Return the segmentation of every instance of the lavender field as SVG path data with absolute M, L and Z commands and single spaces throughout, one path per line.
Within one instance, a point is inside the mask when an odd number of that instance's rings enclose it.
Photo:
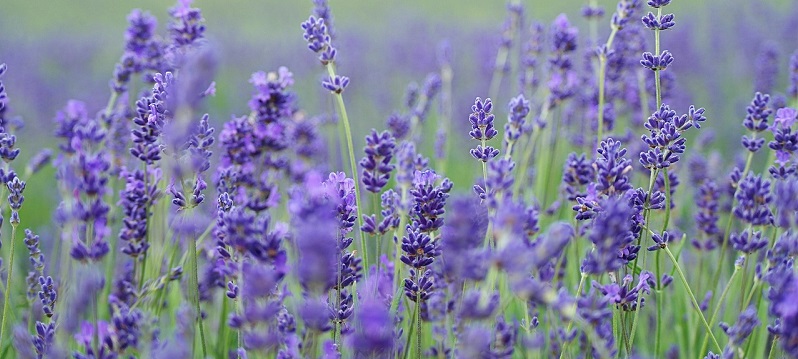
M 772 0 L 721 0 L 407 1 L 397 5 L 352 0 L 119 2 L 89 0 L 80 4 L 53 2 L 46 12 L 32 1 L 0 4 L 0 295 L 0 359 L 247 358 L 798 358 L 798 123 L 798 2 Z

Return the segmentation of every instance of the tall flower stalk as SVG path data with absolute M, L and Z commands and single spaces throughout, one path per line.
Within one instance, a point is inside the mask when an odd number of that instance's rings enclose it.
M 355 184 L 355 192 L 358 220 L 361 225 L 363 220 L 362 211 L 362 205 L 360 190 L 360 181 L 357 168 L 351 128 L 342 93 L 349 83 L 349 77 L 337 75 L 335 68 L 335 60 L 338 50 L 332 46 L 332 39 L 323 18 L 317 18 L 311 15 L 308 20 L 302 23 L 303 37 L 308 43 L 308 48 L 319 55 L 318 58 L 328 73 L 329 77 L 325 78 L 322 83 L 323 88 L 330 91 L 335 98 L 347 146 L 350 167 Z M 369 267 L 368 253 L 364 233 L 360 230 L 360 240 L 364 266 Z

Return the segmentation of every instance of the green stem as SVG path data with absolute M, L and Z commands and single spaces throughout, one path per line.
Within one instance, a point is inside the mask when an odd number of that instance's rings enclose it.
M 415 323 L 417 315 L 418 307 L 419 306 L 414 306 L 414 310 L 412 314 L 412 317 L 408 333 L 404 347 L 405 351 L 404 349 L 403 359 L 407 359 L 410 351 L 409 348 L 411 339 L 413 335 L 415 328 Z
M 776 344 L 778 341 L 778 336 L 774 336 L 769 350 L 768 359 L 772 359 L 774 356 L 775 351 L 776 353 Z
M 14 257 L 16 238 L 16 233 L 17 225 L 12 223 L 11 242 L 9 256 L 8 273 L 5 287 L 3 311 L 2 318 L 2 322 L 0 325 L 0 349 L 3 349 L 3 340 L 5 336 L 6 321 L 9 316 L 10 298 L 10 294 L 13 289 L 13 279 Z
M 717 340 L 712 332 L 711 327 L 704 316 L 700 309 L 700 307 L 693 293 L 685 276 L 676 259 L 673 255 L 669 248 L 665 247 L 664 250 L 671 260 L 683 284 L 689 295 L 695 310 L 697 311 L 705 327 L 709 336 L 712 340 L 716 348 L 719 352 L 723 351 L 722 347 L 718 344 Z
M 352 177 L 354 181 L 358 223 L 357 225 L 360 236 L 361 247 L 363 259 L 363 268 L 369 268 L 368 256 L 365 237 L 361 227 L 363 222 L 361 194 L 359 188 L 360 186 L 357 163 L 355 159 L 353 142 L 352 137 L 352 133 L 343 97 L 341 93 L 336 93 L 335 96 L 338 106 L 339 114 L 344 126 L 351 171 L 352 169 Z M 325 65 L 325 66 L 331 78 L 335 78 L 336 74 L 332 62 Z
M 632 326 L 630 332 L 630 336 L 628 348 L 632 348 L 636 334 L 637 325 L 639 317 L 640 310 L 636 310 L 633 316 Z M 657 170 L 651 169 L 650 172 L 649 184 L 648 188 L 649 198 L 654 185 L 657 174 Z M 643 210 L 644 222 L 647 224 L 650 216 L 650 211 L 648 208 L 649 199 L 647 197 L 646 202 L 646 209 Z M 637 245 L 642 246 L 647 235 L 647 231 L 641 231 L 640 237 L 638 239 Z M 645 269 L 648 251 L 643 251 L 643 266 Z M 641 308 L 642 296 L 638 296 L 636 308 Z M 638 255 L 633 264 L 633 271 L 637 268 L 637 264 L 640 257 Z M 627 357 L 631 356 L 631 351 L 627 349 Z
M 720 279 L 721 270 L 722 271 L 730 234 L 732 222 L 734 216 L 733 211 L 730 211 L 724 231 L 722 241 L 720 252 L 720 258 L 718 262 L 718 265 L 712 277 L 710 284 L 715 290 Z M 741 180 L 746 176 L 751 166 L 754 153 L 749 151 L 744 169 L 742 173 Z M 736 204 L 736 200 L 733 195 L 732 200 L 732 210 Z M 735 193 L 739 186 L 739 181 L 734 183 Z M 756 139 L 756 132 L 752 132 L 753 139 Z
M 579 285 L 576 294 L 576 298 L 579 298 L 581 296 L 581 292 L 588 275 L 587 273 L 582 273 Z M 567 348 L 569 342 L 564 342 L 561 353 L 559 359 L 563 359 L 566 352 Z M 567 327 L 566 332 L 567 333 L 573 328 L 574 321 L 570 321 Z M 576 312 L 576 302 L 573 306 L 572 311 Z
M 736 266 L 729 280 L 723 290 L 716 304 L 709 321 L 709 326 L 713 327 L 721 306 L 733 282 L 735 277 L 739 273 L 740 267 Z M 708 345 L 709 336 L 705 336 L 702 344 L 700 353 L 706 353 Z
M 532 129 L 528 140 L 524 146 L 524 151 L 519 164 L 519 169 L 517 173 L 517 176 L 513 190 L 513 194 L 517 196 L 522 184 L 527 182 L 522 179 L 526 179 L 527 171 L 535 146 L 538 144 L 538 139 L 543 129 L 535 125 Z M 550 109 L 550 105 L 547 100 L 542 107 L 539 117 L 541 121 L 545 123 L 549 117 Z
M 199 328 L 203 358 L 207 357 L 205 336 L 204 331 L 204 327 L 202 319 L 198 288 L 199 283 L 198 278 L 198 268 L 197 247 L 196 240 L 187 237 L 189 246 L 189 271 L 190 271 L 188 283 L 189 299 L 190 297 L 191 304 L 196 312 L 196 317 L 195 319 Z

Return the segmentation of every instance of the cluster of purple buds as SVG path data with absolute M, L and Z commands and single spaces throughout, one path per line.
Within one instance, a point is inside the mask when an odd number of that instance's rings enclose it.
M 720 327 L 729 338 L 729 342 L 724 350 L 723 358 L 734 357 L 737 348 L 741 347 L 747 338 L 751 335 L 754 330 L 760 323 L 756 309 L 751 306 L 740 314 L 735 324 L 731 326 L 725 323 L 720 323 Z
M 1 79 L 0 82 L 0 127 L 5 127 L 7 123 L 5 115 L 8 108 L 8 96 L 3 83 Z M 0 63 L 0 78 L 4 75 L 8 68 L 5 63 Z
M 584 5 L 581 10 L 581 15 L 589 20 L 597 20 L 601 18 L 605 15 L 605 11 L 603 7 L 599 6 Z
M 211 147 L 215 141 L 213 135 L 215 129 L 209 125 L 209 119 L 207 114 L 205 114 L 191 132 L 184 146 L 188 163 L 187 165 L 179 164 L 175 166 L 174 172 L 174 179 L 178 179 L 180 183 L 179 189 L 172 183 L 169 189 L 173 197 L 172 203 L 180 209 L 193 208 L 203 202 L 205 197 L 202 191 L 207 188 L 207 184 L 202 177 L 204 172 L 210 168 Z M 184 193 L 187 188 L 193 189 L 189 198 Z M 186 172 L 191 172 L 192 178 L 186 178 Z
M 686 139 L 681 135 L 687 130 L 692 127 L 700 128 L 702 122 L 706 121 L 703 108 L 697 109 L 691 105 L 687 113 L 679 116 L 664 103 L 658 110 L 651 115 L 645 125 L 651 134 L 645 134 L 641 137 L 644 143 L 650 148 L 646 151 L 641 152 L 639 162 L 646 168 L 652 170 L 666 169 L 680 160 L 680 156 L 684 153 Z
M 674 18 L 674 14 L 667 14 L 658 16 L 650 12 L 642 18 L 643 25 L 650 30 L 661 31 L 666 30 L 671 28 L 675 25 Z
M 158 193 L 155 183 L 147 185 L 145 177 L 145 173 L 140 170 L 136 170 L 132 172 L 122 172 L 121 176 L 124 177 L 126 182 L 125 187 L 120 193 L 120 199 L 119 204 L 122 209 L 123 216 L 122 225 L 119 234 L 119 239 L 125 242 L 122 252 L 134 258 L 144 254 L 150 246 L 147 240 L 148 226 L 147 228 L 149 205 Z
M 699 230 L 708 240 L 703 242 L 696 239 L 692 241 L 693 246 L 699 249 L 706 250 L 711 250 L 715 248 L 720 240 L 721 232 L 717 225 L 719 217 L 719 206 L 720 190 L 714 181 L 709 180 L 703 183 L 698 190 L 698 197 L 696 203 L 698 210 L 695 216 L 695 221 Z
M 523 67 L 523 71 L 519 71 L 519 82 L 522 89 L 530 91 L 534 91 L 539 84 L 539 76 L 535 75 L 539 64 L 539 59 L 543 51 L 544 37 L 544 28 L 542 24 L 537 21 L 530 25 L 528 33 L 525 38 L 529 39 L 522 44 L 522 54 L 521 63 Z
M 379 193 L 388 182 L 391 172 L 395 167 L 391 162 L 396 144 L 394 138 L 387 130 L 377 134 L 376 130 L 372 130 L 371 134 L 365 137 L 366 147 L 363 149 L 367 156 L 361 159 L 360 165 L 363 169 L 362 176 L 362 181 L 366 189 L 371 192 Z
M 552 52 L 549 59 L 551 66 L 551 76 L 547 86 L 551 92 L 546 105 L 552 108 L 561 102 L 573 96 L 576 92 L 577 78 L 570 55 L 577 49 L 577 41 L 578 29 L 571 26 L 566 15 L 561 14 L 554 21 L 552 25 Z
M 24 201 L 23 192 L 26 186 L 26 182 L 19 179 L 19 177 L 14 176 L 10 181 L 6 183 L 9 194 L 7 198 L 9 206 L 12 212 L 11 215 L 10 222 L 12 226 L 17 226 L 20 221 L 18 210 L 19 211 Z
M 768 129 L 768 117 L 774 112 L 769 108 L 770 96 L 757 92 L 752 100 L 751 104 L 746 108 L 747 114 L 743 122 L 743 126 L 751 132 L 752 136 L 750 137 L 746 135 L 742 136 L 742 144 L 749 152 L 757 152 L 764 144 L 764 138 L 756 138 L 758 134 Z
M 153 70 L 160 70 L 159 68 L 151 66 L 153 58 L 157 58 L 160 54 L 160 42 L 154 38 L 155 31 L 157 24 L 157 19 L 148 13 L 135 9 L 128 16 L 129 26 L 125 34 L 125 52 L 121 57 L 115 68 L 113 78 L 110 83 L 111 88 L 118 94 L 126 92 L 132 76 L 146 69 Z
M 599 295 L 592 290 L 588 294 L 582 297 L 577 300 L 577 314 L 587 322 L 590 326 L 594 328 L 602 342 L 593 343 L 589 349 L 583 349 L 594 357 L 601 357 L 596 346 L 601 345 L 610 355 L 614 356 L 618 353 L 615 347 L 615 340 L 611 323 L 611 319 L 613 315 L 612 310 L 609 305 L 611 302 L 607 295 Z M 598 283 L 594 282 L 594 286 Z
M 744 222 L 754 226 L 758 226 L 771 224 L 774 220 L 773 215 L 769 206 L 773 199 L 771 192 L 771 182 L 757 175 L 750 174 L 740 182 L 739 187 L 735 194 L 737 205 L 733 207 L 733 212 L 736 217 Z
M 798 50 L 790 56 L 789 65 L 789 85 L 787 90 L 787 94 L 794 100 L 798 99 Z
M 632 188 L 628 175 L 632 168 L 631 161 L 625 158 L 627 151 L 620 142 L 610 138 L 601 142 L 597 151 L 598 156 L 593 164 L 597 181 L 596 184 L 596 190 L 601 194 L 608 196 L 616 196 L 624 193 Z
M 445 223 L 442 217 L 445 212 L 445 205 L 453 184 L 448 178 L 442 178 L 431 170 L 415 171 L 412 187 L 409 192 L 413 200 L 413 207 L 411 208 L 410 215 L 420 231 L 426 233 L 430 233 L 439 229 Z
M 27 278 L 28 290 L 27 294 L 28 300 L 32 300 L 37 296 L 38 281 L 38 277 L 42 275 L 45 266 L 44 257 L 39 246 L 39 236 L 34 234 L 30 229 L 26 229 L 24 242 L 29 252 L 29 261 L 32 269 L 28 274 Z
M 674 60 L 672 54 L 667 50 L 663 50 L 660 55 L 656 55 L 649 52 L 644 52 L 640 61 L 641 65 L 646 68 L 653 71 L 662 71 L 666 69 Z
M 398 193 L 391 189 L 389 189 L 381 195 L 381 205 L 382 209 L 380 213 L 382 219 L 378 224 L 377 222 L 376 215 L 365 216 L 363 225 L 361 228 L 363 232 L 370 234 L 378 234 L 383 235 L 398 227 L 401 219 L 399 215 L 400 197 Z
M 608 197 L 601 204 L 602 211 L 596 217 L 593 222 L 593 228 L 588 237 L 593 244 L 595 249 L 587 255 L 582 265 L 582 272 L 597 275 L 616 270 L 635 258 L 639 250 L 639 246 L 633 245 L 634 237 L 631 226 L 630 219 L 633 214 L 633 209 L 621 198 Z
M 525 99 L 523 95 L 521 94 L 511 100 L 509 104 L 508 122 L 504 125 L 505 132 L 504 141 L 504 145 L 506 156 L 512 155 L 513 146 L 523 133 L 526 127 L 526 117 L 530 111 L 530 105 L 529 101 Z
M 155 82 L 152 89 L 150 96 L 143 97 L 136 102 L 136 110 L 137 116 L 133 117 L 133 122 L 137 127 L 132 130 L 131 135 L 133 146 L 130 150 L 131 154 L 148 165 L 152 165 L 161 159 L 162 155 L 161 145 L 159 139 L 162 133 L 164 124 L 171 115 L 167 108 L 167 98 L 168 92 L 174 82 L 174 78 L 172 73 L 168 72 L 164 74 L 156 74 L 153 78 Z
M 617 5 L 616 10 L 612 17 L 611 24 L 612 27 L 619 30 L 623 29 L 628 23 L 630 18 L 633 16 L 634 12 L 639 6 L 641 0 L 620 0 Z
M 634 279 L 632 275 L 626 275 L 622 280 L 621 284 L 615 283 L 604 285 L 594 281 L 591 285 L 595 288 L 612 304 L 617 308 L 624 311 L 634 311 L 638 309 L 638 299 L 642 308 L 645 304 L 645 298 L 640 298 L 644 294 L 650 294 L 651 288 L 651 283 L 655 277 L 650 271 L 642 271 L 639 276 L 637 285 L 632 286 Z
M 293 74 L 285 67 L 280 67 L 276 73 L 274 72 L 265 73 L 261 71 L 253 73 L 249 81 L 254 86 L 255 90 L 248 104 L 257 121 L 262 124 L 266 125 L 274 123 L 284 118 L 289 118 L 297 111 L 296 106 L 296 94 L 290 90 L 294 83 Z
M 332 46 L 331 41 L 332 40 L 327 28 L 327 25 L 324 18 L 316 17 L 311 15 L 308 20 L 302 23 L 301 27 L 304 31 L 303 37 L 308 44 L 308 48 L 319 55 L 319 60 L 325 65 L 331 62 L 334 62 L 337 52 L 337 50 Z
M 511 189 L 514 183 L 514 177 L 512 172 L 515 166 L 514 162 L 508 158 L 503 158 L 490 162 L 487 173 L 487 181 L 484 188 L 479 185 L 474 185 L 473 189 L 480 199 L 485 202 L 490 209 L 496 209 L 506 198 L 511 197 Z
M 200 9 L 190 7 L 192 0 L 181 0 L 178 4 L 169 11 L 172 18 L 168 28 L 173 45 L 179 48 L 191 45 L 204 37 L 205 27 L 203 23 L 204 21 Z
M 587 158 L 585 154 L 578 155 L 575 153 L 571 153 L 566 160 L 563 171 L 562 185 L 569 201 L 575 201 L 580 197 L 587 195 L 583 192 L 585 186 L 593 181 L 595 177 L 594 169 L 591 163 Z
M 469 133 L 470 137 L 483 143 L 470 151 L 471 155 L 476 159 L 483 162 L 487 162 L 493 159 L 499 154 L 499 150 L 484 143 L 495 137 L 498 133 L 494 126 L 494 122 L 495 116 L 491 113 L 493 105 L 489 98 L 483 101 L 481 98 L 477 97 L 472 108 L 472 112 L 469 118 L 471 125 L 471 130 Z
M 775 164 L 769 168 L 770 174 L 777 179 L 785 179 L 795 174 L 796 170 L 795 164 L 791 161 L 795 152 L 798 151 L 798 132 L 793 132 L 792 126 L 798 119 L 798 111 L 792 108 L 785 107 L 777 110 L 774 120 L 774 125 L 770 127 L 774 137 L 768 144 L 768 147 L 775 152 Z

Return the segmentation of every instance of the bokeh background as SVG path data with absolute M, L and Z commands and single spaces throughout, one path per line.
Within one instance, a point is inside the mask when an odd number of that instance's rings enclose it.
M 346 94 L 357 147 L 362 147 L 363 136 L 371 127 L 384 128 L 386 118 L 401 105 L 407 83 L 422 83 L 427 73 L 438 70 L 436 51 L 441 41 L 449 41 L 454 57 L 453 103 L 454 143 L 465 141 L 467 116 L 474 97 L 486 95 L 506 10 L 504 1 L 424 0 L 330 0 L 337 36 L 339 72 L 352 78 Z M 127 15 L 133 8 L 145 9 L 159 18 L 159 33 L 164 34 L 168 8 L 174 5 L 172 1 L 109 1 L 105 0 L 47 1 L 0 0 L 0 62 L 6 62 L 10 68 L 4 79 L 10 98 L 11 113 L 23 118 L 27 126 L 18 133 L 18 144 L 22 149 L 21 161 L 53 143 L 52 117 L 70 99 L 84 100 L 95 112 L 103 108 L 109 95 L 108 82 L 121 53 Z M 675 13 L 678 26 L 663 36 L 663 45 L 677 58 L 673 68 L 677 81 L 676 108 L 685 109 L 691 103 L 706 107 L 711 127 L 715 129 L 720 149 L 737 146 L 746 104 L 752 96 L 758 56 L 766 49 L 776 50 L 779 74 L 774 93 L 785 92 L 788 58 L 798 47 L 798 0 L 675 0 L 669 10 Z M 309 0 L 198 0 L 193 4 L 203 10 L 209 37 L 218 57 L 217 94 L 206 106 L 216 124 L 246 112 L 251 88 L 247 81 L 252 72 L 276 70 L 280 66 L 288 66 L 295 76 L 301 107 L 310 114 L 329 110 L 329 98 L 319 87 L 321 72 L 314 55 L 307 50 L 298 24 L 307 18 L 313 3 Z M 587 28 L 580 12 L 585 0 L 524 0 L 527 18 L 547 25 L 562 12 L 580 27 L 581 42 L 587 41 Z M 56 197 L 51 172 L 34 178 L 29 184 L 24 211 L 33 227 L 49 222 Z M 598 0 L 609 15 L 614 9 L 616 1 Z M 504 90 L 495 102 L 505 104 L 512 94 Z M 600 39 L 605 39 L 609 25 L 601 26 Z M 606 15 L 602 24 L 610 23 Z

